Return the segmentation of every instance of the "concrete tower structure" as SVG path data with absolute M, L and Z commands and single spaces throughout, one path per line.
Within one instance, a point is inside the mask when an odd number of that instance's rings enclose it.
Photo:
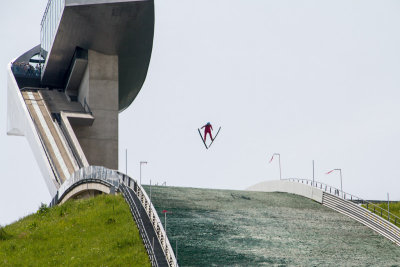
M 8 135 L 26 136 L 41 170 L 51 195 L 55 196 L 60 187 L 72 177 L 76 178 L 88 173 L 89 166 L 93 175 L 100 170 L 116 170 L 118 166 L 118 114 L 131 104 L 139 92 L 145 80 L 151 55 L 154 29 L 154 0 L 49 0 L 41 24 L 41 43 L 11 62 L 8 67 Z M 75 192 L 74 197 L 84 194 L 109 190 L 96 186 Z

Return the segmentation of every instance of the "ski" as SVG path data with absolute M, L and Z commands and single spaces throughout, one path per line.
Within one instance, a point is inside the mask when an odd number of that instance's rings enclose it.
M 201 134 L 201 132 L 199 128 L 198 130 L 199 134 L 202 140 L 204 145 L 205 145 L 206 149 L 208 149 L 208 148 Z
M 219 131 L 220 133 L 221 128 L 220 126 L 217 132 L 212 141 L 208 147 L 209 148 L 210 148 L 212 144 L 218 135 Z

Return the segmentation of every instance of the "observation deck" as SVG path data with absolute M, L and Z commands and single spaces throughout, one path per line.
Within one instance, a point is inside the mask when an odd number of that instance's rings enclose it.
M 41 54 L 45 61 L 41 73 L 41 83 L 49 86 L 59 88 L 66 88 L 69 84 L 70 78 L 77 79 L 82 77 L 84 68 L 80 69 L 73 59 L 77 48 L 94 51 L 107 55 L 116 55 L 118 59 L 118 108 L 120 112 L 130 105 L 140 90 L 146 77 L 152 50 L 154 27 L 154 0 L 49 0 L 41 24 Z M 72 75 L 76 71 L 81 73 Z M 77 89 L 72 87 L 72 91 Z
M 146 77 L 152 50 L 154 27 L 154 0 L 49 0 L 41 22 L 40 43 L 11 62 L 8 67 L 8 135 L 26 136 L 50 191 L 53 197 L 64 182 L 68 180 L 72 174 L 82 168 L 90 166 L 102 166 L 114 170 L 118 168 L 118 114 L 132 103 L 142 86 Z

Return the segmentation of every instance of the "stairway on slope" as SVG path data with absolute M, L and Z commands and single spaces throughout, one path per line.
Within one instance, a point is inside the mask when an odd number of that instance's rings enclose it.
M 125 194 L 129 194 L 129 198 L 125 195 L 125 199 L 131 199 L 135 203 L 130 203 L 128 202 L 132 209 L 134 206 L 138 207 L 138 214 L 143 223 L 144 230 L 147 234 L 149 240 L 147 241 L 151 242 L 152 249 L 157 262 L 158 266 L 169 266 L 167 261 L 161 244 L 158 238 L 154 228 L 142 204 L 133 190 L 125 185 L 120 185 L 124 187 Z M 137 222 L 138 226 L 141 223 Z M 136 220 L 140 218 L 135 218 Z
M 372 229 L 378 233 L 384 236 L 393 242 L 400 246 L 400 232 L 398 228 L 385 220 L 381 217 L 374 214 L 362 207 L 350 201 L 345 200 L 325 192 L 324 191 L 323 196 L 322 205 L 326 206 L 338 212 L 346 215 L 350 217 Z

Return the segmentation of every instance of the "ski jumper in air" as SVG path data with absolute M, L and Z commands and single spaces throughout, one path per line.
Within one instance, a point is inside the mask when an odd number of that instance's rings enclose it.
M 205 128 L 204 133 L 204 138 L 202 135 L 200 129 L 198 129 L 198 131 L 199 135 L 203 142 L 206 149 L 209 149 L 218 135 L 218 134 L 221 129 L 221 127 L 220 126 L 217 132 L 213 138 L 211 131 L 213 131 L 213 128 L 210 122 L 208 122 L 208 123 L 201 127 L 201 129 Z M 210 137 L 211 141 L 209 145 L 206 144 L 206 141 L 207 133 Z
M 205 143 L 207 134 L 209 134 L 209 135 L 211 139 L 212 142 L 213 140 L 213 136 L 212 138 L 211 130 L 213 130 L 212 126 L 209 121 L 207 124 L 202 127 L 201 128 L 201 129 L 205 128 L 204 133 L 204 141 Z

